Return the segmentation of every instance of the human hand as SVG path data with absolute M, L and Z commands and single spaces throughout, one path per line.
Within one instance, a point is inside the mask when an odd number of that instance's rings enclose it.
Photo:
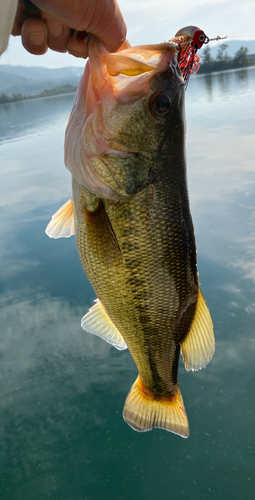
M 126 26 L 119 7 L 116 0 L 33 0 L 33 2 L 26 0 L 19 0 L 15 19 L 12 31 L 12 35 L 16 36 L 21 35 L 23 45 L 28 52 L 37 55 L 41 55 L 47 52 L 48 48 L 60 52 L 68 52 L 77 57 L 87 58 L 88 54 L 88 33 L 92 33 L 99 38 L 110 52 L 117 51 L 126 38 Z

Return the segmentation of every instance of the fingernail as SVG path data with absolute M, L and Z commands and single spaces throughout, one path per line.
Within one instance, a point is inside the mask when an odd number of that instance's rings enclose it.
M 53 36 L 58 37 L 62 35 L 64 31 L 64 26 L 58 22 L 50 19 L 47 19 L 47 26 L 49 33 Z
M 43 33 L 30 33 L 29 36 L 30 41 L 33 45 L 38 46 L 42 45 L 45 40 L 45 34 Z

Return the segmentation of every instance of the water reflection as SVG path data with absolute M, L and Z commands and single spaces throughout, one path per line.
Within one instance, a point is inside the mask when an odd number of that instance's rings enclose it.
M 216 337 L 216 354 L 209 366 L 200 372 L 186 373 L 181 363 L 179 381 L 190 423 L 191 437 L 185 440 L 160 430 L 142 434 L 135 433 L 122 421 L 122 409 L 127 394 L 136 376 L 136 369 L 128 351 L 120 353 L 100 339 L 81 331 L 80 320 L 96 296 L 81 269 L 73 238 L 53 241 L 46 237 L 44 230 L 52 214 L 70 195 L 70 176 L 63 166 L 63 141 L 65 125 L 71 106 L 72 96 L 22 103 L 0 107 L 1 156 L 0 185 L 0 319 L 1 325 L 0 342 L 1 376 L 0 397 L 1 472 L 0 495 L 5 500 L 26 500 L 51 498 L 77 500 L 148 498 L 175 498 L 223 500 L 253 498 L 254 490 L 254 394 L 255 233 L 254 111 L 254 69 L 219 75 L 215 74 L 191 79 L 187 92 L 187 150 L 190 199 L 196 234 L 201 285 L 214 321 Z
M 210 98 L 211 98 L 213 90 L 213 86 L 212 75 L 210 74 L 204 76 L 204 82 L 206 90 Z
M 70 198 L 71 190 L 70 174 L 64 167 L 64 158 L 63 144 L 66 124 L 75 95 L 67 95 L 54 98 L 41 99 L 0 106 L 0 144 L 1 166 L 0 201 L 0 207 L 8 206 L 11 211 L 21 212 L 48 204 L 65 201 Z
M 249 74 L 248 69 L 242 69 L 244 70 L 237 71 L 234 73 L 237 80 L 240 85 L 241 82 L 243 90 L 246 90 L 247 86 L 248 88 L 249 80 Z
M 218 99 L 225 100 L 233 98 L 234 96 L 244 92 L 247 94 L 253 94 L 255 79 L 255 67 L 250 68 L 207 74 L 197 74 L 191 77 L 189 84 L 189 90 L 187 93 L 187 99 L 190 100 L 196 95 L 198 100 L 205 100 L 214 101 L 214 99 Z
M 22 101 L 9 104 L 0 105 L 0 114 L 1 118 L 0 123 L 0 144 L 9 140 L 14 140 L 16 141 L 22 137 L 30 135 L 37 135 L 40 128 L 40 133 L 50 126 L 60 124 L 61 127 L 65 126 L 67 118 L 70 112 L 74 98 L 74 94 L 70 94 L 63 96 L 52 97 L 45 99 L 39 99 L 26 101 Z

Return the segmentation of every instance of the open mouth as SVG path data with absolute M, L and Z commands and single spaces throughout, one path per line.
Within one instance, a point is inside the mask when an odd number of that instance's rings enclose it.
M 165 42 L 160 44 L 131 47 L 125 48 L 116 53 L 110 53 L 99 43 L 97 39 L 91 38 L 89 46 L 89 51 L 91 70 L 91 76 L 93 87 L 98 100 L 107 94 L 112 94 L 119 102 L 126 103 L 132 103 L 147 93 L 149 88 L 149 83 L 154 74 L 167 68 L 172 63 L 177 60 L 177 56 L 179 49 L 178 45 L 172 42 Z
M 175 44 L 170 42 L 160 43 L 162 44 L 138 46 L 134 48 L 131 47 L 120 52 L 109 55 L 106 62 L 108 74 L 115 77 L 121 74 L 130 77 L 137 76 L 148 72 L 162 69 L 168 65 L 170 60 L 177 51 L 179 47 Z

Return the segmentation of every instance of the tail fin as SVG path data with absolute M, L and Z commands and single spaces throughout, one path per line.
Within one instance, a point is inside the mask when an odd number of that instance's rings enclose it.
M 148 431 L 155 427 L 164 429 L 179 435 L 185 438 L 189 436 L 189 425 L 180 390 L 178 384 L 176 384 L 176 393 L 168 397 L 164 397 L 160 398 L 144 388 L 142 384 L 139 375 L 131 389 L 128 395 L 124 406 L 123 415 L 124 420 L 135 430 L 141 432 Z

